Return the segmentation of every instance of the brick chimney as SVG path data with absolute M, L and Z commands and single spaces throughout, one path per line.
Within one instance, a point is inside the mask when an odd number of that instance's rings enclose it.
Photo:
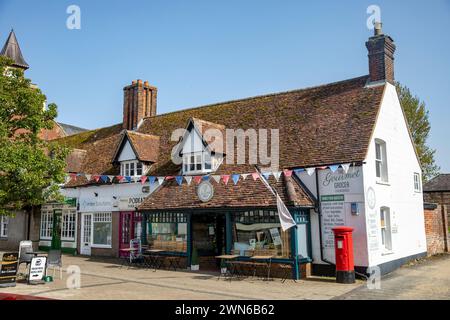
M 156 116 L 157 92 L 157 88 L 149 85 L 148 81 L 143 82 L 142 80 L 133 80 L 131 85 L 124 87 L 123 125 L 123 128 L 129 130 L 135 130 L 141 120 L 145 117 Z
M 374 32 L 374 36 L 370 37 L 366 43 L 366 47 L 368 51 L 370 82 L 386 81 L 394 84 L 394 54 L 396 47 L 393 40 L 390 36 L 384 35 L 382 31 L 382 26 L 381 22 L 375 22 Z

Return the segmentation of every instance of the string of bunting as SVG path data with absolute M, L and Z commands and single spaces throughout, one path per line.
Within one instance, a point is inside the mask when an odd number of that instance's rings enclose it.
M 137 176 L 107 175 L 102 175 L 79 173 L 71 173 L 66 175 L 66 183 L 70 181 L 76 181 L 79 177 L 83 177 L 90 181 L 94 181 L 98 183 L 104 183 L 113 182 L 115 180 L 120 183 L 128 182 L 129 183 L 133 182 L 135 183 L 140 182 L 141 184 L 150 183 L 150 185 L 157 183 L 160 185 L 165 181 L 174 180 L 181 186 L 184 180 L 189 186 L 193 181 L 197 184 L 204 180 L 208 181 L 211 179 L 218 183 L 222 181 L 226 186 L 229 182 L 231 180 L 235 186 L 240 180 L 246 180 L 250 175 L 253 180 L 256 180 L 260 178 L 258 172 L 251 172 L 253 173 L 229 174 L 219 175 L 209 174 L 205 175 L 185 176 L 180 175 L 174 176 L 145 176 L 147 175 Z M 267 180 L 272 174 L 277 182 L 282 174 L 287 177 L 291 177 L 293 173 L 299 174 L 306 171 L 306 172 L 310 177 L 317 170 L 330 169 L 333 173 L 341 167 L 344 172 L 347 173 L 352 163 L 344 163 L 346 164 L 341 164 L 326 166 L 303 168 L 288 170 L 269 172 L 261 172 L 262 176 Z

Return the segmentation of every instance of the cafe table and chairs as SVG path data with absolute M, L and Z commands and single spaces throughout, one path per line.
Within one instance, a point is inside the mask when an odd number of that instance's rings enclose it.
M 146 263 L 146 266 L 150 268 L 154 268 L 154 272 L 155 271 L 160 268 L 161 268 L 162 264 L 161 253 L 165 251 L 166 250 L 155 248 L 151 248 L 143 251 Z
M 233 262 L 231 262 L 240 256 L 236 254 L 225 254 L 214 257 L 217 259 L 221 259 L 219 260 L 224 263 L 226 267 L 226 272 L 224 273 L 220 272 L 218 279 L 218 281 L 222 275 L 226 278 L 228 275 L 230 279 L 235 275 L 235 266 Z
M 254 270 L 254 276 L 256 273 L 256 268 L 260 266 L 265 266 L 267 270 L 267 280 L 270 280 L 270 275 L 272 258 L 274 258 L 274 255 L 254 255 L 249 258 L 254 262 L 255 269 Z
M 119 249 L 119 255 L 121 258 L 124 266 L 132 266 L 133 261 L 135 256 L 138 251 L 138 248 L 135 248 L 132 247 L 128 248 L 123 248 Z

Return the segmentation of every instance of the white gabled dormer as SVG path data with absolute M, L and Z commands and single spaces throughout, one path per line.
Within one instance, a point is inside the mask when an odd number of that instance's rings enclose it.
M 211 149 L 203 134 L 205 131 L 210 129 L 214 130 L 223 131 L 224 127 L 223 126 L 197 119 L 190 119 L 186 131 L 186 133 L 183 138 L 180 147 L 180 155 L 182 158 L 182 175 L 189 175 L 206 174 L 211 173 L 217 170 L 222 162 L 223 158 L 223 153 L 217 153 Z
M 122 176 L 137 177 L 146 174 L 152 163 L 156 162 L 159 151 L 159 137 L 155 136 L 137 133 L 135 132 L 125 131 L 116 151 L 112 162 L 120 165 L 120 175 Z

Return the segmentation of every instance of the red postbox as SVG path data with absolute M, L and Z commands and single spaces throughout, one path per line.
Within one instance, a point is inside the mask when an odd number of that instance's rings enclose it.
M 335 243 L 336 276 L 336 282 L 341 283 L 354 283 L 355 281 L 354 261 L 353 248 L 353 241 L 352 237 L 353 227 L 342 226 L 333 228 L 332 229 L 334 233 Z

